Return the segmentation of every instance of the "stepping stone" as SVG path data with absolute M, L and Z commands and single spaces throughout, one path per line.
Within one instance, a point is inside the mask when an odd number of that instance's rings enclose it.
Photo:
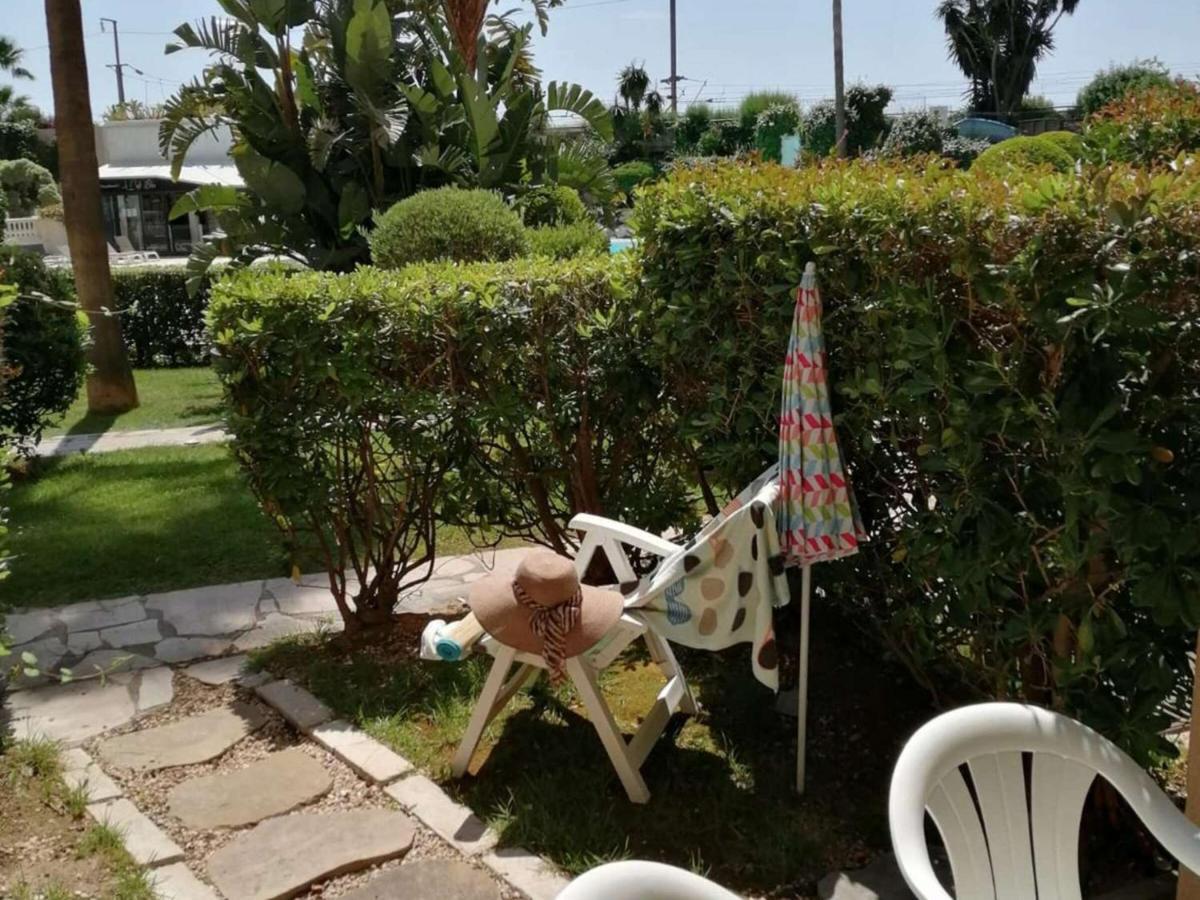
M 388 870 L 361 887 L 344 895 L 343 900 L 395 900 L 400 897 L 406 900 L 500 900 L 500 891 L 496 883 L 480 870 L 458 860 L 425 860 L 405 864 Z
M 100 756 L 109 764 L 127 769 L 150 771 L 170 767 L 204 762 L 218 757 L 244 737 L 261 727 L 266 720 L 266 715 L 252 705 L 236 703 L 229 707 L 221 707 L 165 725 L 114 737 L 102 742 L 97 749 Z
M 183 670 L 186 675 L 209 685 L 218 686 L 240 678 L 243 674 L 247 658 L 244 654 L 240 654 L 195 664 L 187 667 Z
M 211 881 L 228 900 L 281 900 L 295 896 L 316 882 L 402 856 L 411 848 L 415 835 L 415 825 L 405 814 L 383 810 L 359 810 L 333 813 L 298 813 L 266 820 L 248 831 L 240 834 L 209 857 L 208 872 Z
M 332 786 L 332 779 L 319 761 L 296 747 L 269 755 L 243 769 L 194 778 L 177 785 L 168 796 L 169 811 L 185 825 L 194 829 L 246 826 L 292 810 L 324 795 Z
M 72 745 L 125 723 L 137 713 L 137 705 L 131 692 L 127 675 L 118 675 L 102 684 L 98 679 L 11 693 L 8 699 L 14 730 L 18 737 L 46 737 Z

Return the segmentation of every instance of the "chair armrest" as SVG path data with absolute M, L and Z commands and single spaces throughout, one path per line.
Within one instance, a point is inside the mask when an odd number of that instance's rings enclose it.
M 577 515 L 569 522 L 568 527 L 585 533 L 595 533 L 599 536 L 612 538 L 622 543 L 664 558 L 678 552 L 681 548 L 670 541 L 644 530 L 617 521 L 592 514 L 583 513 Z

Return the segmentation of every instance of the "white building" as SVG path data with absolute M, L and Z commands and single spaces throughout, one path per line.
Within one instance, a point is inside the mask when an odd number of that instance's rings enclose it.
M 243 185 L 229 154 L 232 138 L 228 128 L 222 127 L 217 135 L 206 133 L 191 146 L 177 183 L 171 179 L 170 164 L 158 148 L 159 120 L 133 120 L 96 125 L 96 141 L 106 233 L 110 243 L 121 250 L 155 251 L 161 255 L 185 255 L 213 226 L 194 213 L 173 222 L 167 217 L 176 200 L 195 186 L 207 184 Z

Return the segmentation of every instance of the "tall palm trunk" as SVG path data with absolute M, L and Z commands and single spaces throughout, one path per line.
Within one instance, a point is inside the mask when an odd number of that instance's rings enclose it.
M 844 158 L 847 154 L 846 113 L 844 81 L 844 65 L 842 11 L 842 0 L 833 0 L 833 26 L 835 85 L 835 123 L 837 156 Z
M 79 0 L 45 0 L 64 215 L 78 298 L 92 325 L 91 370 L 87 379 L 88 411 L 104 414 L 123 412 L 138 406 L 136 386 L 123 344 L 118 320 L 105 312 L 113 307 L 112 283 L 103 224 L 97 161 Z

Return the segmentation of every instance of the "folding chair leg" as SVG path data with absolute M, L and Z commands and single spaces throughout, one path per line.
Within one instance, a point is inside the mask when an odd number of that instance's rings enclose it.
M 648 627 L 643 636 L 652 659 L 668 679 L 677 679 L 682 687 L 682 693 L 677 710 L 687 715 L 697 715 L 698 707 L 685 676 L 667 640 Z
M 505 679 L 516 656 L 516 650 L 505 647 L 498 652 L 472 714 L 466 731 L 452 762 L 452 776 L 460 779 L 466 772 L 472 756 L 485 728 L 521 685 L 529 673 L 523 671 L 526 667 L 506 685 Z
M 601 693 L 591 668 L 576 657 L 567 660 L 566 667 L 603 745 L 631 802 L 638 803 L 648 803 L 650 794 L 637 766 L 630 758 L 628 747 Z

